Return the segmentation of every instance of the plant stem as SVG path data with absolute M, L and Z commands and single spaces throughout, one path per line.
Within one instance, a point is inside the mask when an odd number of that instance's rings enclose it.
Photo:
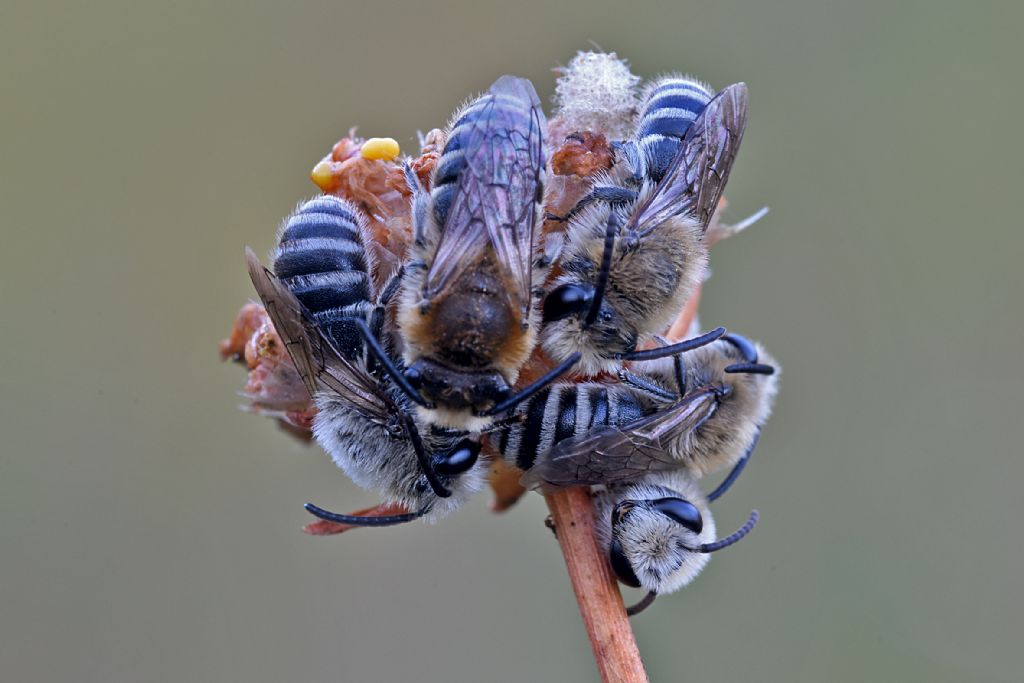
M 601 553 L 596 540 L 592 502 L 588 491 L 580 486 L 548 493 L 545 497 L 555 525 L 556 532 L 585 626 L 590 639 L 598 669 L 603 683 L 647 683 L 648 680 L 616 580 Z

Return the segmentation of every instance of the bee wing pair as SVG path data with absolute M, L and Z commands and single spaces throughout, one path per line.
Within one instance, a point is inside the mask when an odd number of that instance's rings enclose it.
M 724 190 L 747 124 L 748 106 L 748 90 L 743 82 L 725 88 L 712 99 L 686 132 L 678 153 L 656 189 L 647 200 L 634 211 L 626 227 L 626 233 L 636 229 L 641 237 L 671 218 L 685 214 L 697 219 L 704 230 L 709 225 Z
M 667 452 L 667 446 L 701 426 L 714 412 L 718 404 L 715 388 L 706 387 L 690 393 L 668 408 L 623 425 L 606 427 L 592 431 L 583 436 L 570 438 L 556 444 L 546 458 L 538 460 L 522 479 L 523 484 L 530 488 L 538 488 L 545 485 L 559 487 L 583 485 L 611 484 L 635 481 L 650 472 L 677 469 L 680 463 Z
M 285 345 L 303 382 L 312 397 L 320 391 L 334 392 L 354 410 L 368 419 L 383 426 L 394 425 L 401 414 L 400 408 L 370 375 L 345 359 L 321 333 L 316 323 L 291 291 L 271 272 L 261 264 L 252 250 L 247 247 L 246 254 L 249 273 L 255 288 L 275 328 Z
M 468 164 L 459 179 L 454 199 L 441 235 L 436 254 L 425 279 L 425 298 L 430 299 L 480 259 L 488 244 L 494 249 L 496 262 L 502 265 L 509 280 L 507 290 L 512 306 L 526 318 L 529 310 L 533 253 L 533 235 L 536 222 L 537 188 L 545 167 L 543 142 L 546 125 L 540 101 L 531 83 L 525 79 L 505 75 L 490 86 L 491 99 L 485 106 L 492 110 L 474 120 L 461 148 Z M 500 97 L 523 101 L 530 113 L 530 124 L 526 137 L 522 136 L 520 123 L 510 120 L 509 110 L 498 107 Z

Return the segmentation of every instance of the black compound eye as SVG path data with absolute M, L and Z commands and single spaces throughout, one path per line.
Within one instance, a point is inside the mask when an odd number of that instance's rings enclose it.
M 621 545 L 618 540 L 612 540 L 609 551 L 609 559 L 612 568 L 620 582 L 631 587 L 637 588 L 641 586 L 640 582 L 627 558 L 624 555 Z
M 700 534 L 703 528 L 703 522 L 701 514 L 697 507 L 688 501 L 678 498 L 662 498 L 650 502 L 653 510 L 658 511 L 696 534 Z
M 543 322 L 550 322 L 560 320 L 570 316 L 581 314 L 590 307 L 593 296 L 593 291 L 592 287 L 571 284 L 567 284 L 556 288 L 549 293 L 543 302 Z
M 452 452 L 444 457 L 434 468 L 436 473 L 445 476 L 451 476 L 461 474 L 472 468 L 477 461 L 481 447 L 480 443 L 467 439 L 463 439 Z

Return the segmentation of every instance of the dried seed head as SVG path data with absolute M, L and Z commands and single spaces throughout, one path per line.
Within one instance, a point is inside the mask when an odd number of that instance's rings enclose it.
M 613 53 L 591 52 L 579 52 L 561 72 L 557 82 L 554 100 L 560 123 L 559 129 L 566 134 L 582 130 L 598 132 L 613 140 L 627 137 L 631 131 L 638 103 L 637 88 L 641 79 L 631 72 L 627 62 Z

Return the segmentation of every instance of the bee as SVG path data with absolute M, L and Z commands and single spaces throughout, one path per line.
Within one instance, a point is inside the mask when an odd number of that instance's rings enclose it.
M 417 407 L 423 422 L 451 428 L 477 431 L 554 378 L 576 360 L 569 358 L 564 366 L 515 394 L 511 389 L 535 345 L 540 292 L 533 288 L 545 174 L 545 118 L 531 82 L 504 75 L 483 95 L 455 114 L 433 176 L 429 194 L 408 165 L 406 176 L 414 195 L 412 209 L 414 232 L 411 260 L 406 263 L 397 319 L 404 343 L 405 371 L 393 364 L 373 338 L 367 337 L 368 346 L 394 382 Z
M 302 204 L 282 226 L 271 272 L 262 266 L 252 250 L 246 250 L 250 277 L 305 386 L 318 408 L 312 428 L 317 442 L 357 485 L 381 491 L 387 502 L 400 504 L 409 513 L 372 517 L 340 515 L 307 503 L 307 509 L 320 519 L 359 526 L 384 526 L 449 512 L 482 487 L 487 467 L 477 459 L 480 443 L 462 433 L 432 427 L 422 431 L 408 399 L 381 374 L 363 341 L 368 338 L 390 340 L 385 331 L 385 309 L 399 286 L 395 276 L 377 292 L 371 279 L 372 265 L 366 246 L 366 218 L 351 202 L 326 194 Z
M 739 466 L 730 477 L 738 476 L 754 450 L 778 389 L 775 363 L 760 346 L 739 335 L 731 333 L 694 351 L 658 361 L 643 375 L 621 370 L 618 385 L 557 385 L 545 395 L 543 391 L 518 409 L 526 415 L 521 424 L 508 426 L 509 437 L 501 434 L 503 453 L 527 471 L 522 482 L 529 487 L 621 484 L 637 481 L 651 472 L 684 468 L 697 477 L 732 466 Z
M 732 476 L 710 495 L 704 495 L 691 472 L 678 470 L 652 473 L 637 483 L 595 494 L 595 516 L 599 542 L 618 580 L 628 586 L 646 589 L 649 593 L 638 603 L 626 611 L 631 616 L 643 611 L 661 594 L 671 593 L 689 584 L 708 563 L 710 554 L 732 545 L 747 535 L 759 521 L 759 514 L 755 509 L 741 528 L 725 538 L 716 541 L 716 528 L 708 504 L 720 497 L 734 480 Z
M 599 184 L 569 212 L 560 259 L 562 274 L 556 278 L 543 303 L 542 348 L 557 361 L 580 352 L 579 370 L 583 373 L 615 372 L 625 360 L 669 356 L 684 348 L 669 346 L 656 353 L 636 350 L 640 342 L 665 329 L 700 282 L 706 269 L 707 251 L 704 235 L 717 206 L 745 131 L 748 110 L 746 85 L 741 83 L 727 87 L 698 109 L 698 98 L 693 100 L 692 123 L 676 111 L 681 102 L 675 88 L 654 87 L 648 94 L 637 128 L 637 140 L 619 146 L 633 171 L 632 181 L 619 184 Z M 671 160 L 661 171 L 665 150 L 672 150 Z M 668 122 L 683 132 L 674 137 Z

